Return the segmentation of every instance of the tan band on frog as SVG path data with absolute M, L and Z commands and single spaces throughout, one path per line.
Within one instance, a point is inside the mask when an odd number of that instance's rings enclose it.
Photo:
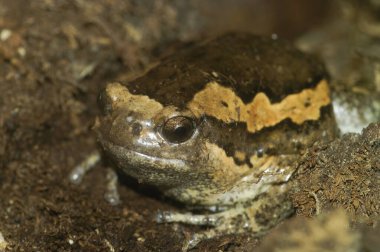
M 263 128 L 273 126 L 288 118 L 293 122 L 297 124 L 301 124 L 308 120 L 318 120 L 320 116 L 320 109 L 331 103 L 328 84 L 326 80 L 321 80 L 315 88 L 305 89 L 299 93 L 291 94 L 286 97 L 280 102 L 272 104 L 266 94 L 261 92 L 256 95 L 250 103 L 246 104 L 229 88 L 223 86 L 215 82 L 208 83 L 204 89 L 193 97 L 193 100 L 188 103 L 188 108 L 197 116 L 206 115 L 214 117 L 227 123 L 238 122 L 246 122 L 248 131 L 253 133 L 258 131 Z
M 284 181 L 288 180 L 294 169 L 286 160 L 291 160 L 291 155 L 278 155 L 274 156 L 266 155 L 262 157 L 257 157 L 257 155 L 253 155 L 249 157 L 250 163 L 253 164 L 253 169 L 246 164 L 237 165 L 232 157 L 228 156 L 227 155 L 224 149 L 217 145 L 212 143 L 206 142 L 205 147 L 208 154 L 210 169 L 209 175 L 213 181 L 218 183 L 219 186 L 228 184 L 235 185 L 235 182 L 243 177 L 253 173 L 254 177 L 259 180 L 264 178 L 266 176 L 276 176 L 277 179 L 281 178 Z
M 112 102 L 112 109 L 123 108 L 128 108 L 129 111 L 138 112 L 136 113 L 144 114 L 147 118 L 151 118 L 155 116 L 158 112 L 162 110 L 163 108 L 162 104 L 152 99 L 145 95 L 135 95 L 130 93 L 127 87 L 124 86 L 119 83 L 111 83 L 107 85 L 106 90 L 107 95 L 111 98 Z

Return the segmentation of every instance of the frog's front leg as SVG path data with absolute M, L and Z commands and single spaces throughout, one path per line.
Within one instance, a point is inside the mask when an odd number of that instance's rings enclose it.
M 216 237 L 220 235 L 227 234 L 236 231 L 236 228 L 231 228 L 232 223 L 232 219 L 238 215 L 239 210 L 231 209 L 232 210 L 224 211 L 219 213 L 209 214 L 193 214 L 189 212 L 185 213 L 181 213 L 172 211 L 163 212 L 159 212 L 156 217 L 157 222 L 162 223 L 171 223 L 178 222 L 193 225 L 206 226 L 211 228 L 207 230 L 202 232 L 192 234 L 183 244 L 182 251 L 187 251 L 192 248 L 196 246 L 200 241 Z
M 114 169 L 109 168 L 107 171 L 106 182 L 107 180 L 107 185 L 106 189 L 107 189 L 104 195 L 105 200 L 112 205 L 117 205 L 121 203 L 120 196 L 117 188 L 118 182 L 118 178 L 117 174 Z
M 157 214 L 157 221 L 160 223 L 169 223 L 178 222 L 193 225 L 207 226 L 209 229 L 205 231 L 192 234 L 189 238 L 185 240 L 182 247 L 182 251 L 187 251 L 192 248 L 194 248 L 199 242 L 222 235 L 225 235 L 233 233 L 241 233 L 248 230 L 249 225 L 247 216 L 245 215 L 243 210 L 238 208 L 234 208 L 226 211 L 221 212 L 212 214 L 203 214 L 205 215 L 198 214 L 173 212 L 171 211 L 165 212 L 161 212 Z M 238 218 L 242 224 L 242 226 L 235 225 Z
M 190 212 L 184 213 L 177 212 L 173 211 L 162 211 L 164 212 L 159 211 L 156 216 L 156 221 L 159 223 L 175 223 L 175 222 L 188 224 L 192 225 L 207 226 L 216 226 L 221 220 L 222 216 L 219 216 L 219 214 L 198 214 L 196 215 Z
M 92 169 L 99 163 L 101 159 L 101 155 L 99 151 L 95 151 L 89 155 L 78 165 L 70 172 L 69 177 L 70 182 L 74 184 L 80 184 L 86 174 Z M 107 190 L 104 195 L 106 201 L 112 205 L 116 205 L 120 203 L 120 197 L 118 192 L 117 187 L 118 180 L 116 172 L 112 169 L 108 169 L 106 177 L 107 185 Z
M 279 199 L 267 198 L 264 197 L 251 202 L 249 206 L 245 204 L 238 205 L 221 212 L 211 214 L 197 215 L 190 213 L 166 212 L 162 212 L 157 215 L 157 221 L 161 223 L 165 223 L 179 222 L 194 225 L 200 225 L 210 227 L 208 230 L 194 234 L 183 243 L 183 251 L 186 251 L 194 247 L 203 240 L 214 238 L 222 235 L 235 234 L 240 234 L 246 232 L 251 232 L 256 236 L 260 236 L 292 213 L 293 209 L 289 201 L 284 200 L 284 198 Z
M 95 151 L 89 155 L 78 165 L 70 172 L 69 177 L 70 182 L 74 184 L 80 184 L 83 178 L 91 169 L 95 167 L 97 163 L 101 160 L 101 156 L 99 152 Z

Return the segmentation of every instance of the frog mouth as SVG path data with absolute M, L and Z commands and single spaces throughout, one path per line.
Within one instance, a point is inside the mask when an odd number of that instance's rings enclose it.
M 184 170 L 188 168 L 187 164 L 184 160 L 173 158 L 165 158 L 151 155 L 124 147 L 125 146 L 120 146 L 110 142 L 104 142 L 103 146 L 111 156 L 115 160 L 120 162 L 119 166 L 125 167 L 130 165 L 127 164 L 137 164 L 142 167 L 146 166 L 147 167 L 152 167 L 159 168 L 167 170 L 172 168 L 178 169 L 182 169 Z
M 137 151 L 129 150 L 126 149 L 124 150 L 139 158 L 140 159 L 150 160 L 157 163 L 157 162 L 160 163 L 165 162 L 167 166 L 168 165 L 174 165 L 177 167 L 186 165 L 184 164 L 186 163 L 182 160 L 178 159 L 167 158 L 163 158 L 145 154 Z

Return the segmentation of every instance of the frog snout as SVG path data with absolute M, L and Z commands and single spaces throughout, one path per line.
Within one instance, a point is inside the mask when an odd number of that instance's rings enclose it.
M 109 129 L 109 137 L 112 142 L 122 146 L 129 148 L 135 148 L 139 149 L 154 148 L 159 147 L 161 140 L 156 132 L 155 125 L 151 120 L 142 118 L 141 114 L 128 111 L 115 111 L 114 114 L 117 113 L 116 115 L 107 116 L 112 120 L 108 123 L 112 126 Z

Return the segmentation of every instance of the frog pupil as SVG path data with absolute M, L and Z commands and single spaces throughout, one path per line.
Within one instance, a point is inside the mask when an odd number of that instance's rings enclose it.
M 162 131 L 161 133 L 166 140 L 172 143 L 181 143 L 186 141 L 191 138 L 194 133 L 195 129 L 195 125 L 192 119 L 187 117 L 181 116 L 177 116 L 171 118 L 167 120 L 163 126 Z

